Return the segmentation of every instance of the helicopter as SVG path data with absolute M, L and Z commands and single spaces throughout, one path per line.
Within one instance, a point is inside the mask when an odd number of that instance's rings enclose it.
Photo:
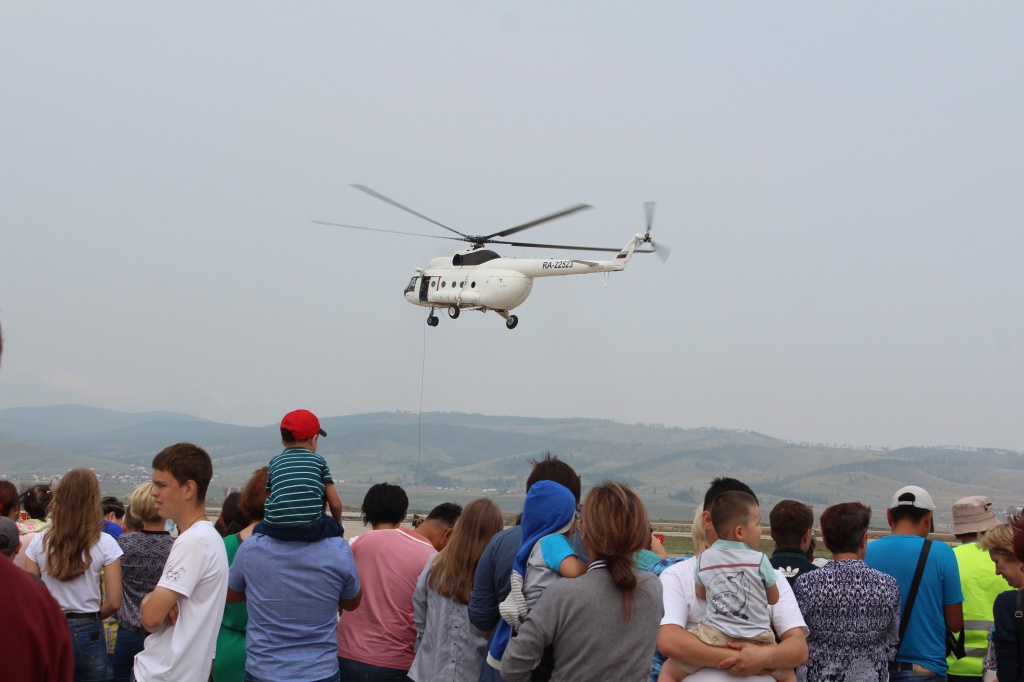
M 446 307 L 450 319 L 457 319 L 464 310 L 493 311 L 503 318 L 508 329 L 515 329 L 519 320 L 511 311 L 521 305 L 532 292 L 533 278 L 623 271 L 634 253 L 656 253 L 664 263 L 671 251 L 668 247 L 654 243 L 650 235 L 655 209 L 655 202 L 644 203 L 646 222 L 645 232 L 635 234 L 621 249 L 597 247 L 515 242 L 500 239 L 552 220 L 568 216 L 593 207 L 581 203 L 531 221 L 487 235 L 468 235 L 413 210 L 366 186 L 355 184 L 354 188 L 457 235 L 456 237 L 398 231 L 313 220 L 315 224 L 380 232 L 468 242 L 471 247 L 449 256 L 433 258 L 426 269 L 417 267 L 403 294 L 409 303 L 431 309 L 426 321 L 428 326 L 436 327 L 440 321 L 436 311 Z M 613 260 L 534 258 L 505 258 L 486 247 L 489 243 L 519 247 L 617 253 Z M 651 248 L 637 248 L 647 243 Z

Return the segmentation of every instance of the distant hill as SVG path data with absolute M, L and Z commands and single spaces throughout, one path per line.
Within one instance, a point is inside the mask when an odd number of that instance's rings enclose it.
M 140 424 L 146 424 L 158 421 L 208 421 L 189 415 L 167 412 L 127 413 L 79 405 L 58 405 L 56 406 L 8 408 L 0 410 L 0 433 L 29 440 L 57 436 L 76 436 L 86 434 L 107 432 Z
M 939 521 L 948 520 L 948 510 L 954 499 L 971 494 L 989 494 L 999 507 L 1017 503 L 1024 484 L 1024 455 L 1015 451 L 925 447 L 883 450 L 791 443 L 753 432 L 707 428 L 683 429 L 591 419 L 520 418 L 454 413 L 385 412 L 324 418 L 322 423 L 329 436 L 320 440 L 319 452 L 328 460 L 346 503 L 356 505 L 370 483 L 386 480 L 423 492 L 425 506 L 443 499 L 468 500 L 485 490 L 500 503 L 513 510 L 520 504 L 529 460 L 549 451 L 570 462 L 582 475 L 585 487 L 609 477 L 636 486 L 656 518 L 688 519 L 711 478 L 726 475 L 738 477 L 756 489 L 766 512 L 778 499 L 793 498 L 815 504 L 817 511 L 837 501 L 862 500 L 881 513 L 896 489 L 910 483 L 926 487 L 940 506 Z M 229 425 L 175 413 L 123 413 L 71 405 L 48 408 L 17 408 L 0 411 L 0 475 L 58 474 L 74 466 L 92 466 L 99 472 L 124 471 L 127 464 L 148 468 L 154 454 L 167 445 L 184 440 L 198 443 L 210 452 L 220 488 L 240 484 L 281 449 L 276 425 L 253 427 Z

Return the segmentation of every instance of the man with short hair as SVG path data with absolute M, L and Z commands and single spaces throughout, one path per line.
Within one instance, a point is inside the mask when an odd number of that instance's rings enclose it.
M 462 511 L 462 506 L 455 503 L 447 502 L 438 505 L 432 509 L 420 525 L 414 530 L 428 540 L 438 553 L 446 547 L 451 537 L 454 526 Z
M 779 502 L 772 509 L 769 516 L 770 534 L 776 546 L 770 560 L 772 566 L 784 574 L 792 586 L 798 577 L 817 568 L 806 556 L 811 546 L 813 519 L 813 510 L 811 506 L 795 500 L 786 499 Z
M 429 541 L 417 532 L 400 527 L 407 514 L 408 498 L 401 486 L 380 482 L 369 489 L 363 501 L 362 518 L 373 529 L 360 535 L 352 542 L 351 549 L 364 594 L 359 606 L 342 617 L 337 628 L 337 656 L 342 677 L 347 680 L 373 679 L 382 682 L 405 682 L 414 657 L 414 646 L 417 634 L 413 620 L 414 614 L 412 598 L 420 573 L 436 551 Z
M 906 486 L 895 492 L 886 515 L 892 534 L 868 543 L 865 561 L 869 566 L 892 576 L 897 580 L 901 593 L 901 613 L 906 624 L 894 662 L 890 662 L 890 680 L 897 681 L 931 682 L 935 680 L 945 680 L 948 667 L 946 660 L 946 630 L 959 634 L 964 626 L 959 570 L 953 550 L 945 543 L 928 541 L 927 537 L 934 529 L 934 501 L 925 490 L 917 486 Z M 927 554 L 914 601 L 908 615 L 907 605 L 917 567 L 927 547 Z
M 993 626 L 993 607 L 996 597 L 1006 590 L 1006 581 L 995 572 L 995 565 L 988 552 L 978 546 L 980 535 L 999 525 L 990 499 L 986 496 L 969 496 L 958 500 L 952 505 L 953 533 L 961 544 L 953 549 L 957 562 L 964 599 L 963 604 L 965 657 L 958 659 L 953 655 L 947 656 L 948 671 L 947 682 L 981 682 L 983 673 L 982 664 L 987 653 L 988 633 Z
M 227 603 L 246 601 L 248 609 L 245 676 L 257 680 L 316 680 L 322 682 L 333 682 L 339 679 L 337 619 L 344 611 L 351 611 L 359 605 L 362 593 L 349 543 L 339 536 L 306 543 L 297 551 L 294 543 L 261 534 L 254 534 L 239 546 L 230 568 Z
M 749 643 L 731 644 L 729 650 L 704 644 L 692 631 L 702 619 L 707 606 L 706 601 L 697 596 L 695 588 L 696 561 L 690 560 L 675 564 L 661 573 L 665 614 L 661 622 L 657 643 L 658 653 L 684 663 L 704 668 L 687 677 L 687 682 L 726 681 L 737 675 L 761 682 L 772 682 L 772 677 L 759 674 L 763 671 L 798 667 L 806 663 L 808 652 L 806 639 L 807 629 L 788 581 L 778 580 L 779 601 L 770 608 L 773 628 L 780 639 L 778 646 L 770 647 Z M 711 484 L 704 498 L 704 510 L 700 518 L 710 545 L 720 539 L 710 519 L 711 504 L 717 496 L 728 491 L 744 492 L 756 498 L 749 486 L 733 478 L 716 478 Z
M 155 589 L 144 597 L 140 605 L 142 626 L 152 634 L 145 640 L 145 649 L 136 656 L 133 677 L 138 682 L 205 682 L 210 675 L 217 635 L 224 609 L 228 575 L 228 564 L 224 542 L 205 513 L 205 497 L 213 472 L 212 461 L 204 449 L 189 443 L 178 443 L 161 451 L 153 460 L 153 496 L 155 505 L 162 518 L 173 520 L 180 531 L 165 564 L 163 574 Z

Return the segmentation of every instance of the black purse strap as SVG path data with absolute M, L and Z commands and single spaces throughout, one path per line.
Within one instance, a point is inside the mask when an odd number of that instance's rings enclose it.
M 902 645 L 904 634 L 906 630 L 916 597 L 932 542 L 931 540 L 925 539 L 921 549 L 918 561 L 908 595 L 906 604 L 901 619 L 899 629 L 899 644 L 896 651 L 897 658 Z
M 1021 636 L 1022 618 L 1024 618 L 1024 610 L 1022 610 L 1022 593 L 1024 590 L 1017 590 L 1016 599 L 1015 623 L 1018 658 L 1018 677 L 1024 669 L 1024 664 L 1021 660 L 1021 654 L 1023 647 L 1021 647 Z

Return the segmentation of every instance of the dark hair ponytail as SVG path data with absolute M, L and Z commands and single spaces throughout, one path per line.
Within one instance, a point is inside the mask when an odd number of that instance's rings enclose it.
M 19 499 L 24 509 L 30 518 L 40 520 L 45 520 L 47 516 L 53 497 L 53 493 L 49 484 L 37 484 L 24 491 Z

